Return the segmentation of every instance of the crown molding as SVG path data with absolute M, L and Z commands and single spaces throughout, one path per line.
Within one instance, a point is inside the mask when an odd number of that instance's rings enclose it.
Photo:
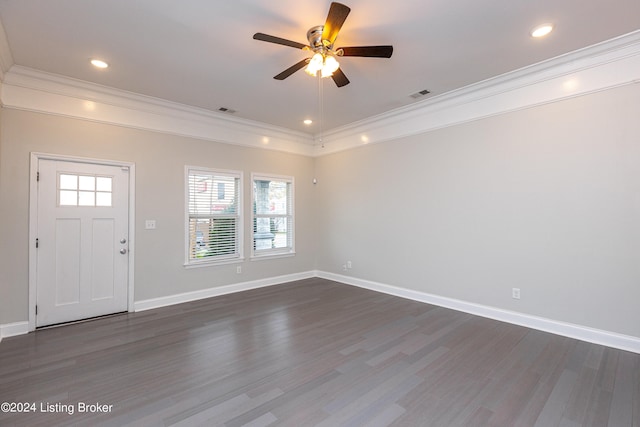
M 7 71 L 12 67 L 14 63 L 12 55 L 2 21 L 0 19 L 0 82 L 4 81 L 4 76 Z
M 621 86 L 640 82 L 640 30 L 628 34 L 468 86 L 338 128 L 325 132 L 322 146 L 315 146 L 314 155 L 321 156 L 374 143 L 378 143 L 423 133 L 467 122 L 588 94 Z
M 176 135 L 218 142 L 287 152 L 308 156 L 313 154 L 313 138 L 308 134 L 266 124 L 225 115 L 212 111 L 112 88 L 16 65 L 5 74 L 0 97 L 4 107 L 75 118 Z
M 308 134 L 151 97 L 14 65 L 4 31 L 0 26 L 0 100 L 5 107 L 76 118 L 224 143 L 286 152 L 308 156 L 321 156 L 374 143 L 380 143 L 427 132 L 467 122 L 588 94 L 621 86 L 640 82 L 640 30 L 579 50 L 372 117 L 324 132 L 322 144 Z

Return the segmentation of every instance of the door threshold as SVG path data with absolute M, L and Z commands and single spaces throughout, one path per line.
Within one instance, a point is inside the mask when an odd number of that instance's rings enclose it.
M 113 317 L 118 316 L 123 314 L 127 314 L 127 310 L 122 312 L 114 313 L 82 319 L 72 321 L 57 323 L 55 324 L 36 327 L 36 331 L 41 330 L 51 329 L 59 327 L 88 322 L 101 319 Z

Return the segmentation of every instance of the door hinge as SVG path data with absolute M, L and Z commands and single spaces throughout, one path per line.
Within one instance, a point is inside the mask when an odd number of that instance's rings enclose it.
M 36 181 L 39 182 L 40 178 L 40 173 L 39 171 L 37 172 Z
M 40 239 L 36 238 L 35 247 L 38 248 L 39 248 L 39 240 Z
M 37 316 L 38 312 L 38 307 L 36 304 L 35 309 L 35 313 Z

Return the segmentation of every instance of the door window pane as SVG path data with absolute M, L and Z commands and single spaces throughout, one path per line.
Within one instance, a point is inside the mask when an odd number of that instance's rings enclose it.
M 113 197 L 112 193 L 113 177 L 86 175 L 77 175 L 66 173 L 60 173 L 58 176 L 58 206 L 108 207 L 112 206 Z
M 79 176 L 79 188 L 80 190 L 91 191 L 95 191 L 95 176 Z
M 77 200 L 77 191 L 65 190 L 60 190 L 59 195 L 59 205 L 62 206 L 77 206 L 78 201 Z
M 95 206 L 95 192 L 80 191 L 79 194 L 78 201 L 78 205 L 81 206 Z
M 59 187 L 60 189 L 69 190 L 77 190 L 78 188 L 78 178 L 76 175 L 60 174 L 59 177 Z
M 110 177 L 97 177 L 96 180 L 96 190 L 98 191 L 107 192 L 111 192 L 112 190 L 112 178 Z

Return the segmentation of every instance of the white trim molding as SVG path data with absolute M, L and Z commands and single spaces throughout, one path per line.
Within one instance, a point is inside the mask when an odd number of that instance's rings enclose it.
M 555 320 L 473 303 L 366 280 L 323 271 L 309 271 L 238 283 L 134 302 L 134 311 L 138 312 L 250 290 L 283 284 L 295 281 L 316 277 L 416 301 L 517 325 L 554 334 L 640 354 L 640 338 Z M 29 322 L 17 322 L 0 326 L 0 338 L 24 334 L 30 331 Z
M 288 152 L 308 156 L 320 156 L 373 143 L 379 143 L 419 134 L 480 119 L 627 85 L 640 83 L 640 29 L 628 34 L 529 66 L 366 119 L 323 132 L 323 144 L 318 144 L 310 134 L 226 115 L 213 111 L 172 102 L 32 69 L 13 64 L 10 53 L 0 37 L 0 101 L 5 107 L 75 118 L 230 144 Z
M 484 118 L 559 101 L 621 86 L 640 83 L 640 30 L 628 34 L 471 85 L 338 128 L 326 131 L 323 136 L 323 146 L 316 146 L 314 155 L 319 156 L 374 143 L 379 143 L 419 134 Z
M 318 271 L 317 277 L 371 290 L 415 301 L 434 305 L 504 322 L 584 341 L 640 354 L 640 338 L 555 320 L 497 308 L 408 289 L 328 272 Z
M 0 82 L 4 81 L 4 76 L 14 64 L 13 58 L 2 22 L 0 20 Z
M 36 152 L 30 153 L 29 212 L 29 244 L 28 285 L 29 298 L 28 315 L 28 331 L 34 331 L 36 327 L 37 275 L 37 252 L 34 243 L 37 236 L 37 219 L 38 199 L 37 182 L 38 162 L 42 159 L 108 165 L 129 168 L 129 211 L 128 215 L 129 227 L 129 240 L 128 244 L 129 254 L 127 311 L 132 312 L 134 305 L 135 254 L 135 207 L 136 195 L 135 190 L 136 186 L 135 179 L 136 172 L 135 163 L 111 160 L 87 158 Z
M 135 302 L 135 312 L 143 311 L 193 301 L 249 290 L 265 287 L 272 286 L 305 279 L 312 278 L 317 276 L 315 271 L 297 273 L 256 280 L 226 285 L 178 294 L 139 301 Z
M 16 65 L 5 74 L 1 95 L 2 104 L 8 108 L 37 112 L 117 125 L 137 129 L 147 130 L 217 142 L 289 152 L 308 156 L 312 154 L 313 140 L 310 135 L 271 125 L 230 116 L 225 116 L 221 113 L 151 97 Z
M 0 343 L 3 338 L 20 335 L 27 334 L 29 331 L 29 326 L 28 322 L 25 321 L 21 322 L 17 322 L 6 324 L 0 324 Z

